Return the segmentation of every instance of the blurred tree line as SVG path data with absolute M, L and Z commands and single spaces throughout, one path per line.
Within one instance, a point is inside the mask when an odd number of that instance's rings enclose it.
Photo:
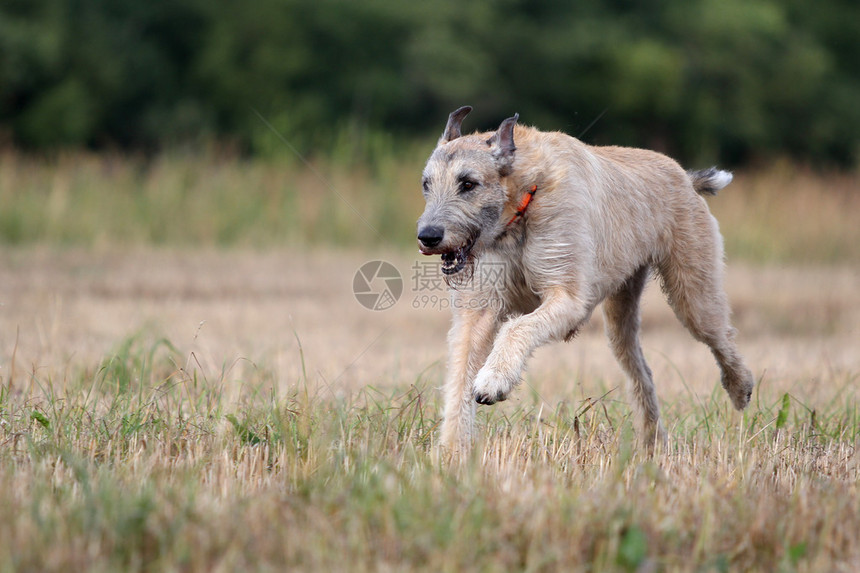
M 784 156 L 808 163 L 853 166 L 860 158 L 860 4 L 855 0 L 597 0 L 511 0 L 406 2 L 395 0 L 0 0 L 0 143 L 38 150 L 72 146 L 150 150 L 225 142 L 245 153 L 266 153 L 283 146 L 260 116 L 300 150 L 324 149 L 342 139 L 360 147 L 382 136 L 394 142 L 437 135 L 451 109 L 467 103 L 476 107 L 467 127 L 489 128 L 517 110 L 526 123 L 579 135 L 590 143 L 644 146 L 669 152 L 689 163 L 718 160 L 735 165 Z

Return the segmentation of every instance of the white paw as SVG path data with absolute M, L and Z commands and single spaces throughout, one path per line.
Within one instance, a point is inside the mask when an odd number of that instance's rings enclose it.
M 512 390 L 516 382 L 516 377 L 505 376 L 494 369 L 485 366 L 478 372 L 473 385 L 473 395 L 477 403 L 481 404 L 490 405 L 500 401 L 505 401 Z

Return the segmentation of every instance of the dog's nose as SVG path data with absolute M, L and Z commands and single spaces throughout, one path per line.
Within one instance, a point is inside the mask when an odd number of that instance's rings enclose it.
M 438 245 L 442 241 L 444 234 L 444 229 L 434 226 L 428 226 L 419 230 L 418 239 L 422 245 L 428 248 L 432 248 Z

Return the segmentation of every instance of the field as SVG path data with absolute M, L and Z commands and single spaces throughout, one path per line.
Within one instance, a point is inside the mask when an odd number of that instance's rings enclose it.
M 732 412 L 710 353 L 682 330 L 653 283 L 645 295 L 643 347 L 654 373 L 670 443 L 651 458 L 636 449 L 620 370 L 605 344 L 599 312 L 576 340 L 538 350 L 523 384 L 509 402 L 478 410 L 481 436 L 471 459 L 452 466 L 436 450 L 448 314 L 439 284 L 417 280 L 426 268 L 412 251 L 411 235 L 420 206 L 417 159 L 379 161 L 361 169 L 345 161 L 306 166 L 189 158 L 136 159 L 74 155 L 45 160 L 0 154 L 0 463 L 0 571 L 469 570 L 700 571 L 854 571 L 860 568 L 860 395 L 860 232 L 857 176 L 817 174 L 784 166 L 738 176 L 738 182 L 710 202 L 725 234 L 729 255 L 727 283 L 742 351 L 760 382 L 745 413 Z M 354 273 L 366 260 L 389 260 L 403 275 L 404 292 L 393 309 L 368 311 L 352 295 Z

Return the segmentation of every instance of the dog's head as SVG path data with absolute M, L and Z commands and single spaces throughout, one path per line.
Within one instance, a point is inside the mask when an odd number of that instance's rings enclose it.
M 508 199 L 503 181 L 512 171 L 515 152 L 514 131 L 518 116 L 514 116 L 503 121 L 495 133 L 461 136 L 461 123 L 472 108 L 465 105 L 451 113 L 444 131 L 423 172 L 422 184 L 426 207 L 418 222 L 418 240 L 420 251 L 426 255 L 442 254 L 442 271 L 447 275 L 454 275 L 462 270 L 505 230 L 501 215 Z

